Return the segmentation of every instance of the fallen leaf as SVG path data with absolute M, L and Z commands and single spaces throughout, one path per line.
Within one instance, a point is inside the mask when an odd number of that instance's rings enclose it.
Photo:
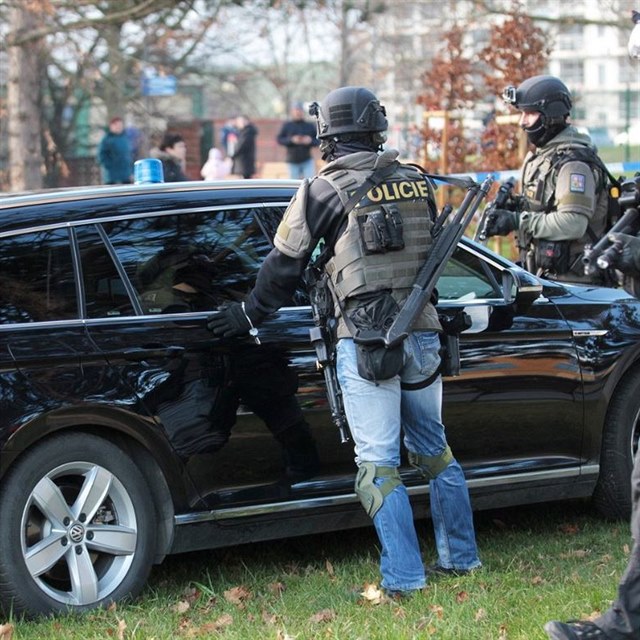
M 559 526 L 560 531 L 564 533 L 569 535 L 573 535 L 577 534 L 580 530 L 579 526 L 576 524 L 565 523 Z
M 284 631 L 278 630 L 276 637 L 276 640 L 295 640 L 295 637 L 290 635 Z
M 542 584 L 545 582 L 544 578 L 541 576 L 537 575 L 532 578 L 531 583 L 534 586 Z
M 382 591 L 378 588 L 376 584 L 365 583 L 364 591 L 360 594 L 365 600 L 370 602 L 373 604 L 379 604 L 384 600 L 384 595 Z
M 507 640 L 508 638 L 507 632 L 507 628 L 505 624 L 501 624 L 499 628 L 499 633 L 498 640 Z
M 176 604 L 172 607 L 171 606 L 171 610 L 177 613 L 182 614 L 189 610 L 191 605 L 186 600 L 182 600 Z
M 209 634 L 220 631 L 234 623 L 233 622 L 233 617 L 229 614 L 224 614 L 216 620 L 212 622 L 206 623 L 198 627 L 198 632 L 201 632 L 205 634 Z
M 114 601 L 112 601 L 109 606 L 108 605 L 107 611 L 111 612 L 115 612 L 117 608 L 117 603 Z
M 274 595 L 278 595 L 282 594 L 285 590 L 285 585 L 281 582 L 275 582 L 268 585 L 268 590 Z
M 183 592 L 183 596 L 186 600 L 192 604 L 197 600 L 198 600 L 201 594 L 197 588 L 193 587 L 187 587 Z
M 124 640 L 124 634 L 127 627 L 126 622 L 122 619 L 118 619 L 118 621 L 117 636 L 118 640 Z
M 469 597 L 468 593 L 465 591 L 461 591 L 456 594 L 456 602 L 460 604 L 461 603 L 466 601 Z
M 327 572 L 330 577 L 334 577 L 335 575 L 334 568 L 332 564 L 328 559 L 325 564 Z
M 224 591 L 224 597 L 229 603 L 234 604 L 239 606 L 243 605 L 245 601 L 251 597 L 251 593 L 246 587 L 242 586 L 238 586 L 228 590 Z
M 436 629 L 432 622 L 432 618 L 431 617 L 427 618 L 422 618 L 417 622 L 416 627 L 416 631 L 426 631 L 429 635 L 433 635 L 436 631 Z
M 266 624 L 274 625 L 277 621 L 277 616 L 274 614 L 269 613 L 263 610 L 262 615 L 262 621 Z
M 442 619 L 444 615 L 444 608 L 440 605 L 435 605 L 435 604 L 429 606 L 429 610 L 433 613 L 435 614 L 438 619 Z
M 14 626 L 9 623 L 5 624 L 0 624 L 0 640 L 11 640 L 13 636 Z
M 479 608 L 476 613 L 474 617 L 474 621 L 478 622 L 487 618 L 487 613 L 485 609 L 483 608 Z
M 394 609 L 394 616 L 398 618 L 403 619 L 406 617 L 406 610 L 402 607 L 400 606 Z
M 323 609 L 309 618 L 309 621 L 313 623 L 319 623 L 332 621 L 337 617 L 334 611 L 330 609 Z

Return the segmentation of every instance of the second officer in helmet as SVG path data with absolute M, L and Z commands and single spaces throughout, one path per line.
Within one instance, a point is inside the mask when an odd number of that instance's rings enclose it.
M 480 566 L 467 487 L 463 472 L 448 446 L 441 417 L 442 383 L 438 370 L 440 362 L 438 332 L 442 330 L 434 306 L 428 303 L 402 347 L 397 372 L 373 378 L 358 366 L 357 347 L 352 337 L 355 324 L 366 319 L 383 325 L 392 311 L 405 300 L 429 250 L 435 207 L 432 184 L 414 168 L 397 162 L 398 151 L 382 149 L 388 124 L 385 110 L 373 93 L 364 87 L 343 87 L 329 93 L 321 103 L 312 105 L 325 166 L 312 180 L 304 180 L 279 225 L 272 250 L 259 271 L 255 287 L 244 302 L 223 307 L 209 319 L 209 329 L 224 338 L 252 333 L 264 318 L 289 302 L 317 245 L 323 239 L 329 258 L 324 267 L 331 281 L 338 321 L 337 370 L 349 426 L 353 437 L 358 470 L 355 489 L 367 513 L 372 517 L 381 545 L 382 588 L 395 595 L 419 590 L 427 583 L 408 495 L 398 472 L 402 437 L 411 464 L 429 479 L 431 509 L 439 562 L 430 569 L 438 573 L 466 573 Z
M 521 263 L 529 270 L 540 275 L 563 281 L 606 284 L 606 274 L 599 272 L 585 277 L 582 256 L 585 245 L 592 244 L 603 235 L 607 224 L 608 201 L 607 172 L 588 136 L 579 132 L 568 120 L 572 106 L 571 94 L 563 82 L 554 76 L 540 75 L 527 79 L 516 88 L 512 86 L 505 89 L 503 99 L 521 112 L 520 125 L 534 149 L 527 154 L 521 172 L 522 197 L 516 198 L 509 210 L 499 210 L 490 218 L 486 235 L 506 235 L 513 231 L 517 232 Z

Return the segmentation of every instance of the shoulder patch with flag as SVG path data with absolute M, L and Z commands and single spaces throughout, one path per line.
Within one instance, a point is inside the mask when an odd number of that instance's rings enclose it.
M 570 176 L 570 192 L 585 193 L 585 174 L 571 173 Z

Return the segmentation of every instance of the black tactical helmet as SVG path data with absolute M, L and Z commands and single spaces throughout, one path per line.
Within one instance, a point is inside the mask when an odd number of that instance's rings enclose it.
M 512 86 L 506 88 L 503 93 L 503 100 L 522 111 L 540 112 L 544 115 L 548 124 L 555 122 L 564 121 L 565 116 L 569 116 L 572 105 L 570 92 L 564 83 L 554 76 L 540 75 L 529 78 L 521 83 L 517 89 Z
M 310 105 L 309 113 L 317 119 L 317 137 L 321 139 L 348 134 L 375 133 L 385 131 L 388 126 L 385 109 L 371 91 L 363 87 L 348 86 L 331 91 L 319 105 L 316 101 Z

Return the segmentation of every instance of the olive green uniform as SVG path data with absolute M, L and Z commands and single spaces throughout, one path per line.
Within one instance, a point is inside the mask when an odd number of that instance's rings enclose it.
M 521 183 L 526 202 L 519 218 L 518 238 L 523 263 L 530 271 L 562 281 L 602 283 L 602 274 L 597 273 L 592 276 L 585 276 L 581 258 L 585 245 L 591 244 L 605 233 L 607 221 L 608 195 L 604 186 L 605 178 L 597 167 L 578 160 L 557 161 L 557 154 L 575 149 L 595 149 L 587 135 L 579 133 L 571 124 L 544 146 L 528 153 L 523 165 Z M 558 252 L 565 251 L 564 260 L 568 270 L 557 269 L 558 261 L 550 267 L 541 260 L 541 252 L 554 250 Z M 546 241 L 552 241 L 558 245 L 541 244 Z

